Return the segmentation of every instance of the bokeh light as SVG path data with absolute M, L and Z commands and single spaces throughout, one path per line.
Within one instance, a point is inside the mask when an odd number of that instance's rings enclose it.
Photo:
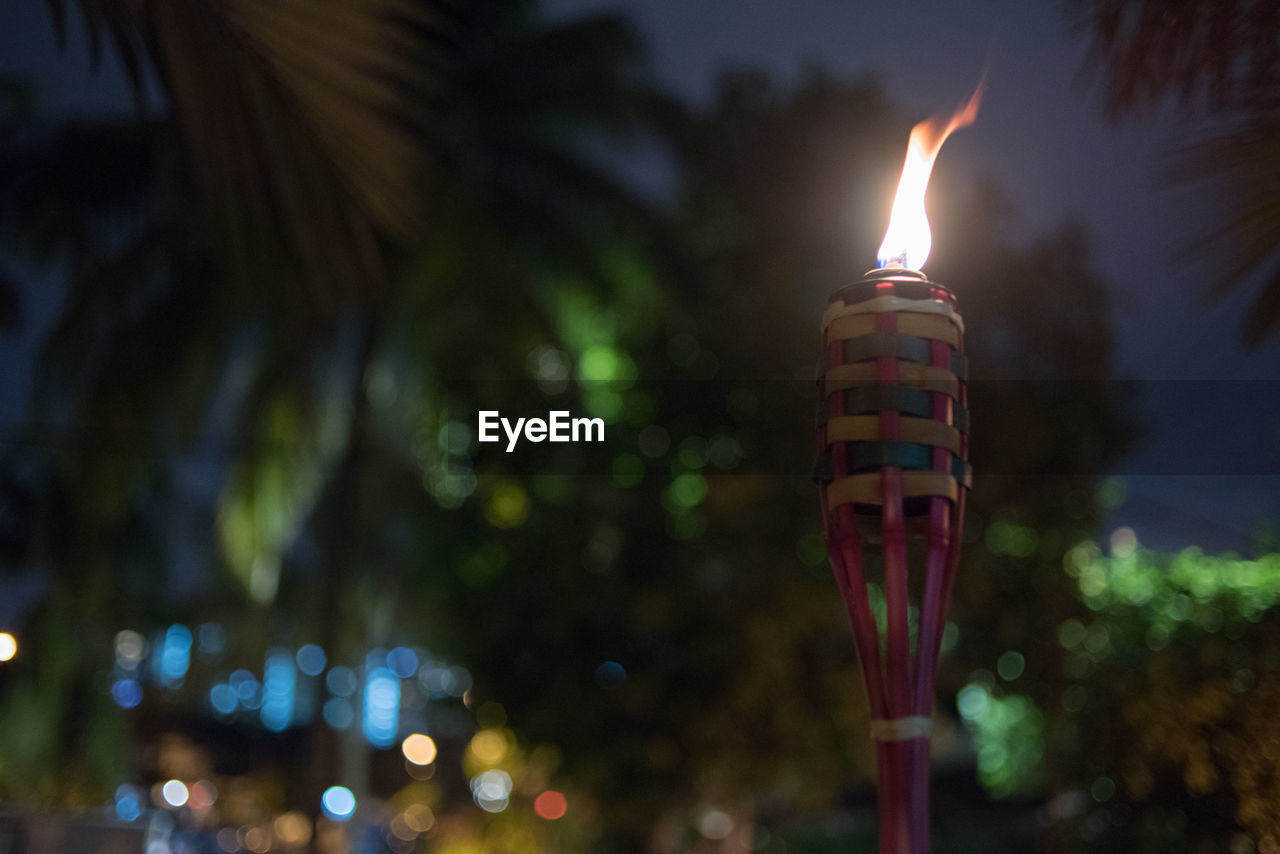
M 418 833 L 422 833 L 431 829 L 435 822 L 435 816 L 431 809 L 424 804 L 416 803 L 406 808 L 403 814 L 403 819 L 408 827 Z
M 1007 681 L 1014 681 L 1023 674 L 1026 664 L 1025 656 L 1016 651 L 1009 650 L 1003 653 L 997 660 L 997 672 L 1001 678 Z
M 391 670 L 385 667 L 373 669 L 367 676 L 363 698 L 362 711 L 362 730 L 369 743 L 376 747 L 383 748 L 391 746 L 395 740 L 399 723 L 400 681 Z
M 1111 553 L 1114 558 L 1124 559 L 1132 557 L 1136 553 L 1138 542 L 1136 534 L 1131 527 L 1120 527 L 1113 532 L 1110 538 Z
M 349 697 L 355 692 L 357 685 L 357 680 L 353 669 L 340 665 L 332 668 L 325 677 L 326 684 L 332 694 L 337 697 Z
M 351 790 L 344 786 L 338 785 L 326 789 L 321 798 L 321 806 L 325 814 L 332 819 L 338 821 L 347 821 L 353 816 L 356 808 L 356 799 Z
M 734 822 L 728 814 L 720 810 L 708 810 L 701 818 L 699 822 L 699 833 L 707 839 L 720 840 L 727 838 L 734 828 Z
M 167 685 L 177 685 L 185 676 L 190 664 L 190 655 L 192 644 L 192 633 L 185 625 L 174 624 L 164 634 L 157 665 L 157 677 L 160 682 Z
M 482 773 L 471 779 L 471 787 L 475 803 L 486 811 L 494 813 L 501 812 L 507 808 L 512 790 L 512 782 L 510 777 L 505 771 L 494 769 Z
M 506 738 L 497 730 L 486 729 L 477 732 L 470 742 L 469 749 L 473 756 L 482 764 L 491 765 L 501 762 L 508 750 Z
M 1035 553 L 1039 544 L 1039 535 L 1034 528 L 1003 521 L 991 523 L 986 532 L 984 539 L 988 550 L 993 554 L 1024 558 L 1029 557 Z
M 286 846 L 301 846 L 306 844 L 310 841 L 312 834 L 312 828 L 310 820 L 303 813 L 296 811 L 289 811 L 278 816 L 273 823 L 273 832 L 277 839 Z
M 542 818 L 548 820 L 556 820 L 564 816 L 567 811 L 567 800 L 563 794 L 554 790 L 548 790 L 541 793 L 534 801 L 534 811 Z
M 323 649 L 315 644 L 306 644 L 299 648 L 296 654 L 296 661 L 298 669 L 307 676 L 318 676 L 323 672 L 327 662 L 327 658 Z
M 220 683 L 210 688 L 210 703 L 216 712 L 222 715 L 230 715 L 238 708 L 239 699 L 236 691 L 230 684 Z
M 287 650 L 273 650 L 268 656 L 264 670 L 261 711 L 261 718 L 264 728 L 274 732 L 281 732 L 289 726 L 293 718 L 296 688 L 296 675 L 294 658 Z
M 215 839 L 217 845 L 219 849 L 227 854 L 233 854 L 241 849 L 240 843 L 236 831 L 230 828 L 222 828 L 217 833 Z
M 137 787 L 126 784 L 118 787 L 115 794 L 115 810 L 117 815 L 122 821 L 131 822 L 137 820 L 142 814 L 143 795 Z
M 14 636 L 7 632 L 0 632 L 0 661 L 8 661 L 14 658 L 17 652 L 17 642 Z
M 973 679 L 958 692 L 956 703 L 957 709 L 971 734 L 977 751 L 979 780 L 994 796 L 1003 797 L 1035 783 L 1041 771 L 1045 748 L 1045 716 L 1029 697 L 1017 693 L 999 697 L 991 691 L 991 674 L 985 672 L 981 679 Z
M 117 679 L 112 685 L 110 691 L 113 700 L 121 707 L 127 709 L 133 708 L 140 704 L 143 697 L 143 690 L 141 684 L 134 678 Z
M 528 519 L 532 508 L 527 493 L 519 483 L 512 480 L 504 480 L 495 485 L 485 510 L 485 517 L 495 528 L 508 529 L 518 527 Z
M 332 698 L 323 705 L 322 715 L 326 723 L 331 727 L 338 730 L 344 730 L 348 728 L 354 723 L 355 713 L 353 706 L 348 700 L 341 698 Z
M 211 781 L 201 780 L 189 786 L 187 804 L 191 809 L 199 811 L 210 808 L 216 801 L 218 796 L 217 789 Z
M 224 628 L 216 622 L 208 622 L 200 625 L 197 630 L 197 641 L 199 652 L 205 655 L 216 658 L 222 655 L 226 649 L 226 633 Z
M 116 634 L 114 645 L 118 664 L 127 669 L 132 669 L 141 661 L 145 653 L 145 640 L 140 633 L 130 630 L 122 630 Z
M 412 649 L 402 646 L 394 648 L 387 653 L 386 660 L 387 667 L 400 678 L 409 678 L 415 674 L 419 666 L 418 656 Z
M 691 508 L 700 504 L 705 497 L 708 489 L 706 479 L 701 475 L 696 473 L 688 472 L 676 476 L 669 485 L 663 495 L 663 504 L 668 510 L 675 511 Z
M 270 833 L 263 827 L 254 826 L 247 829 L 243 835 L 243 841 L 244 847 L 255 854 L 266 854 L 270 851 L 272 839 Z
M 237 698 L 237 703 L 248 709 L 258 709 L 261 702 L 261 687 L 256 678 L 249 670 L 239 669 L 232 673 L 228 679 L 228 683 L 235 691 Z
M 187 804 L 189 797 L 189 791 L 186 785 L 182 782 L 175 779 L 171 779 L 163 784 L 161 791 L 162 798 L 167 805 L 177 808 Z
M 411 763 L 421 766 L 428 765 L 435 761 L 437 754 L 437 747 L 434 741 L 430 736 L 420 733 L 415 733 L 406 737 L 402 743 L 402 750 L 405 757 Z

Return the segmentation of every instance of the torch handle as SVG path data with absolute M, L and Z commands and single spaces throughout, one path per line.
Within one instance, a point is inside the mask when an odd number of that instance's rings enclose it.
M 936 666 L 958 557 L 965 492 L 969 485 L 963 325 L 950 292 L 916 273 L 900 272 L 874 273 L 836 293 L 823 316 L 824 358 L 820 369 L 819 474 L 821 503 L 830 559 L 849 617 L 867 689 L 877 756 L 880 854 L 929 854 L 929 742 Z M 909 616 L 912 574 L 908 559 L 908 515 L 914 526 L 928 518 L 920 616 L 913 649 Z M 877 526 L 883 566 L 884 624 L 879 626 L 870 605 L 861 537 L 868 522 Z

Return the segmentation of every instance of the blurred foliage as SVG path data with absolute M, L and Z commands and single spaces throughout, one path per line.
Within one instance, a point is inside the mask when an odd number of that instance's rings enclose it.
M 1270 554 L 1251 561 L 1232 555 L 1208 556 L 1194 548 L 1169 556 L 1141 548 L 1131 531 L 1123 529 L 1114 536 L 1108 556 L 1091 540 L 1073 547 L 1064 560 L 1065 573 L 1073 577 L 1089 614 L 1062 622 L 1057 632 L 1070 682 L 1061 698 L 1070 720 L 1060 746 L 1067 750 L 1071 737 L 1089 737 L 1093 751 L 1078 758 L 1081 776 L 1097 774 L 1091 800 L 1101 803 L 1084 818 L 1094 837 L 1140 841 L 1142 823 L 1121 816 L 1182 812 L 1187 840 L 1221 841 L 1233 827 L 1243 829 L 1255 840 L 1280 833 L 1280 801 L 1275 779 L 1277 732 L 1267 710 L 1275 700 L 1277 636 L 1271 609 L 1280 593 L 1280 555 Z
M 1206 182 L 1223 201 L 1218 226 L 1193 245 L 1188 253 L 1214 265 L 1208 299 L 1248 286 L 1259 289 L 1239 327 L 1242 340 L 1255 346 L 1280 332 L 1280 168 L 1276 153 L 1280 148 L 1280 8 L 1268 0 L 1225 2 L 1210 0 L 1076 0 L 1066 7 L 1073 24 L 1090 42 L 1089 72 L 1104 78 L 1104 104 L 1111 115 L 1141 112 L 1172 100 L 1188 111 L 1218 119 L 1193 142 L 1181 145 L 1165 178 L 1174 183 Z
M 1216 109 L 1256 104 L 1260 99 L 1276 97 L 1276 62 L 1280 55 L 1280 10 L 1265 0 L 1222 3 L 1203 0 L 1075 0 L 1066 8 L 1074 23 L 1093 40 L 1089 63 L 1107 74 L 1105 95 L 1108 109 L 1114 112 L 1154 105 L 1169 97 L 1191 104 L 1201 103 Z
M 449 3 L 418 3 L 411 0 L 353 0 L 341 3 L 276 2 L 130 2 L 122 0 L 46 0 L 59 39 L 65 42 L 70 5 L 82 15 L 95 61 L 106 43 L 129 77 L 141 105 L 154 85 L 163 93 L 189 169 L 200 189 L 200 207 L 219 255 L 222 289 L 256 288 L 273 279 L 288 278 L 290 287 L 278 290 L 298 313 L 321 317 L 341 307 L 348 293 L 375 290 L 385 281 L 378 244 L 380 237 L 413 235 L 418 197 L 403 190 L 417 183 L 429 163 L 436 128 L 429 106 L 442 86 L 438 42 L 449 30 Z

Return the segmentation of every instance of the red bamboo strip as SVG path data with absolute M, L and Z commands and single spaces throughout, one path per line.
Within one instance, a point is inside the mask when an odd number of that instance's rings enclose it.
M 914 714 L 926 717 L 932 717 L 936 668 L 945 616 L 942 606 L 942 593 L 951 537 L 951 502 L 941 498 L 932 498 L 930 502 L 930 515 L 926 569 L 917 640 L 917 661 Z M 913 837 L 912 854 L 929 854 L 929 739 L 913 741 L 913 789 L 912 793 Z M 951 423 L 951 402 L 945 394 L 933 393 L 933 418 L 942 423 Z M 951 350 L 945 342 L 933 340 L 930 350 L 931 365 L 940 366 L 949 364 Z M 935 447 L 932 462 L 935 470 L 948 471 L 950 461 L 947 450 Z
M 879 659 L 879 647 L 874 619 L 866 594 L 866 582 L 861 557 L 861 544 L 852 505 L 840 505 L 832 514 L 824 488 L 821 492 L 823 518 L 826 529 L 829 558 L 848 611 L 858 653 L 868 691 L 869 705 L 873 715 L 882 716 L 886 713 L 884 684 Z M 838 473 L 847 471 L 847 454 L 842 442 L 831 446 L 833 470 Z M 838 392 L 828 398 L 829 414 L 836 416 L 844 415 L 844 396 Z M 836 342 L 830 346 L 832 359 L 842 358 L 841 344 Z M 820 447 L 825 444 L 825 426 L 820 435 Z
M 885 467 L 882 473 L 881 527 L 886 611 L 886 660 L 888 717 L 892 719 L 911 715 L 911 696 L 910 647 L 908 612 L 909 586 L 901 468 Z M 891 839 L 890 850 L 898 854 L 909 852 L 911 831 L 909 810 L 911 765 L 907 741 L 882 742 L 881 750 L 888 755 L 888 764 L 891 770 L 891 785 L 887 790 L 891 805 L 890 824 L 880 830 L 882 839 Z M 884 385 L 896 384 L 900 378 L 898 360 L 890 355 L 876 358 L 877 378 Z M 880 411 L 880 439 L 893 442 L 900 438 L 900 414 L 895 411 Z M 876 331 L 892 333 L 897 331 L 897 314 L 893 312 L 876 313 Z

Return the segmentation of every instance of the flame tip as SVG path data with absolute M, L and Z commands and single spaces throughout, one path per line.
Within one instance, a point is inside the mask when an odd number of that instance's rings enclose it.
M 905 161 L 885 237 L 878 253 L 878 265 L 882 268 L 922 269 L 931 248 L 931 232 L 924 206 L 924 198 L 933 165 L 943 144 L 955 130 L 972 124 L 980 110 L 985 74 L 965 103 L 956 109 L 945 123 L 937 116 L 914 125 L 910 134 Z

